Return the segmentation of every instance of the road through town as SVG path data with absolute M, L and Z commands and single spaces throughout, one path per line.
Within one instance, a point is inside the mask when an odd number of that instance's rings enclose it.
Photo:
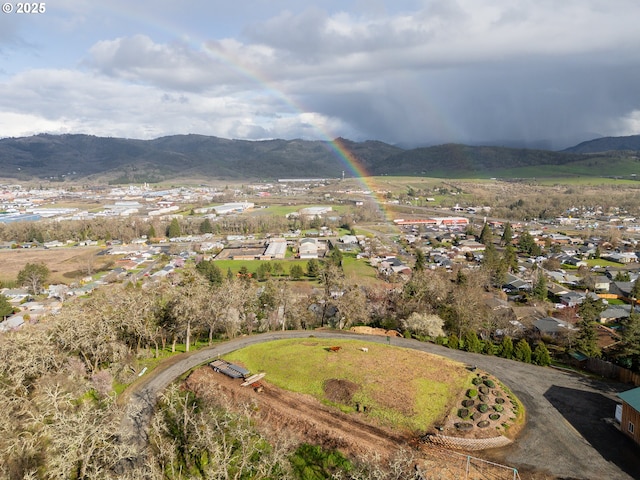
M 640 479 L 640 449 L 608 422 L 614 415 L 616 394 L 631 387 L 622 384 L 595 380 L 576 374 L 499 358 L 448 349 L 437 345 L 396 337 L 369 336 L 348 332 L 323 330 L 325 331 L 286 331 L 243 337 L 194 352 L 176 357 L 141 379 L 126 391 L 123 398 L 127 405 L 127 414 L 123 423 L 123 435 L 143 449 L 146 444 L 146 429 L 159 394 L 172 382 L 193 368 L 219 356 L 250 345 L 278 339 L 303 337 L 354 339 L 409 348 L 443 356 L 469 364 L 473 364 L 497 377 L 516 394 L 525 406 L 527 415 L 527 425 L 512 445 L 502 449 L 482 452 L 481 456 L 522 470 L 538 471 L 568 479 Z

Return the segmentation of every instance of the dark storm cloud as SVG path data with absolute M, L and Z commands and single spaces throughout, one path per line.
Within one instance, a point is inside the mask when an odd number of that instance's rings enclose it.
M 83 52 L 84 60 L 64 69 L 46 68 L 9 71 L 0 91 L 0 100 L 11 115 L 0 119 L 0 126 L 10 132 L 21 132 L 17 118 L 25 117 L 25 130 L 36 118 L 69 129 L 79 124 L 97 134 L 129 131 L 162 134 L 195 132 L 240 138 L 318 138 L 340 136 L 408 144 L 518 142 L 536 143 L 542 140 L 556 149 L 599 135 L 626 135 L 640 131 L 640 30 L 636 26 L 640 4 L 634 0 L 524 0 L 516 4 L 506 0 L 445 0 L 349 3 L 334 1 L 303 3 L 278 0 L 267 15 L 266 3 L 248 1 L 216 10 L 217 1 L 197 4 L 203 17 L 189 25 L 183 13 L 174 19 L 155 10 L 153 29 L 136 30 L 145 25 L 138 18 L 133 31 L 118 27 L 118 34 L 97 37 Z M 37 88 L 19 96 L 24 81 L 36 81 Z M 88 10 L 77 28 L 86 28 L 95 12 Z M 166 22 L 173 32 L 186 32 L 176 37 L 157 27 Z M 189 29 L 195 25 L 202 28 L 195 37 Z M 243 21 L 243 9 L 251 11 Z M 136 11 L 145 9 L 142 1 Z

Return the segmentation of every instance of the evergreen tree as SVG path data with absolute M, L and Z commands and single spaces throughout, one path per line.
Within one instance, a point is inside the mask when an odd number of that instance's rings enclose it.
M 590 296 L 586 296 L 583 301 L 578 308 L 578 313 L 582 319 L 590 323 L 599 321 L 599 316 L 602 311 L 606 308 L 604 304 L 601 300 L 596 300 Z
M 300 279 L 303 275 L 304 273 L 302 268 L 299 264 L 295 264 L 291 267 L 290 271 L 290 275 L 292 279 L 296 280 Z
M 210 218 L 205 218 L 199 227 L 199 232 L 203 234 L 208 233 L 212 233 L 213 231 L 213 227 L 209 219 Z
M 480 235 L 479 242 L 485 245 L 492 243 L 492 232 L 490 226 L 485 222 L 481 231 Z
M 310 259 L 307 263 L 307 276 L 315 278 L 316 276 L 317 278 L 320 273 L 320 269 L 321 269 L 319 261 L 316 259 Z
M 153 224 L 150 224 L 150 226 L 147 233 L 147 238 L 150 240 L 156 238 L 157 238 L 157 236 L 155 228 Z
M 244 281 L 248 282 L 250 281 L 252 276 L 247 267 L 243 265 L 239 270 L 239 277 Z
M 597 344 L 597 333 L 595 325 L 592 321 L 583 318 L 577 325 L 579 329 L 575 342 L 575 349 L 583 353 L 589 357 L 600 357 L 600 351 Z
M 6 296 L 2 294 L 0 294 L 0 319 L 3 319 L 13 313 L 13 308 L 9 302 Z
M 516 345 L 514 351 L 514 355 L 516 359 L 522 362 L 527 363 L 531 363 L 532 353 L 531 347 L 527 341 L 523 337 Z
M 227 280 L 231 280 L 235 277 L 234 276 L 232 272 L 230 267 L 228 267 L 226 277 L 227 275 Z
M 535 350 L 533 352 L 533 362 L 537 365 L 543 366 L 547 366 L 551 364 L 551 359 L 549 351 L 543 341 L 539 341 L 536 346 Z
M 448 338 L 447 346 L 452 349 L 458 349 L 459 347 L 459 341 L 458 337 L 454 334 L 450 334 Z
M 513 231 L 510 222 L 507 222 L 504 226 L 504 230 L 502 235 L 501 238 L 501 242 L 505 245 L 511 245 L 511 243 L 513 239 Z
M 196 270 L 208 280 L 212 284 L 220 285 L 223 280 L 223 275 L 221 269 L 216 265 L 214 261 L 200 261 L 196 266 Z
M 636 302 L 640 297 L 640 277 L 638 277 L 633 284 L 630 294 L 631 295 L 632 303 L 631 307 L 633 311 L 634 310 L 636 306 Z
M 615 353 L 616 360 L 622 365 L 635 371 L 640 371 L 640 314 L 634 312 L 623 322 L 621 331 L 622 339 L 617 346 Z
M 496 354 L 496 345 L 490 340 L 486 340 L 484 343 L 482 353 L 486 355 L 492 356 Z
M 546 279 L 543 273 L 539 271 L 536 281 L 535 286 L 534 284 L 532 293 L 535 298 L 542 300 L 547 300 L 547 288 Z
M 520 251 L 531 255 L 533 254 L 534 248 L 536 245 L 535 241 L 532 235 L 527 231 L 523 231 L 519 238 L 518 246 Z
M 415 254 L 416 260 L 414 266 L 414 272 L 416 272 L 423 271 L 425 266 L 425 256 L 423 252 L 420 248 L 416 248 L 415 250 Z
M 509 242 L 504 249 L 504 254 L 503 259 L 508 271 L 516 271 L 518 267 L 518 260 L 516 250 L 514 246 Z
M 333 248 L 330 253 L 329 258 L 329 260 L 337 266 L 341 267 L 342 265 L 343 255 L 342 251 L 338 248 Z
M 467 285 L 468 280 L 467 277 L 461 269 L 457 271 L 455 283 L 459 286 L 463 286 Z
M 499 259 L 498 254 L 495 247 L 492 243 L 488 243 L 485 247 L 482 264 L 490 271 L 494 271 L 499 263 Z
M 258 267 L 256 271 L 256 278 L 258 281 L 262 281 L 267 279 L 271 276 L 272 270 L 272 264 L 269 262 L 261 262 Z
M 181 236 L 181 229 L 178 221 L 177 218 L 173 218 L 171 222 L 167 229 L 167 237 L 172 238 L 176 238 Z
M 468 331 L 465 335 L 465 340 L 464 342 L 465 350 L 469 352 L 480 353 L 483 347 L 482 343 L 479 339 L 474 331 Z
M 513 352 L 514 348 L 513 346 L 513 342 L 511 338 L 507 336 L 505 336 L 502 341 L 500 347 L 500 356 L 504 358 L 511 359 L 513 356 Z

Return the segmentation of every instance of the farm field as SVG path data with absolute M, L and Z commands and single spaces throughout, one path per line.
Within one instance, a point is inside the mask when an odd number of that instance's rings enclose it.
M 18 272 L 28 263 L 43 263 L 48 267 L 51 273 L 48 283 L 66 283 L 75 278 L 81 276 L 89 262 L 92 262 L 94 270 L 98 269 L 109 260 L 105 257 L 96 257 L 97 253 L 101 251 L 101 247 L 61 247 L 46 250 L 38 248 L 22 249 L 13 249 L 0 252 L 0 282 L 12 282 L 16 280 Z

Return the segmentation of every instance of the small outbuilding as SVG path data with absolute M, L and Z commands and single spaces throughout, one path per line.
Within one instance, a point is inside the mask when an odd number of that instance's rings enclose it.
M 622 401 L 622 409 L 620 427 L 622 432 L 632 438 L 634 442 L 640 445 L 640 387 L 620 393 L 618 396 Z

